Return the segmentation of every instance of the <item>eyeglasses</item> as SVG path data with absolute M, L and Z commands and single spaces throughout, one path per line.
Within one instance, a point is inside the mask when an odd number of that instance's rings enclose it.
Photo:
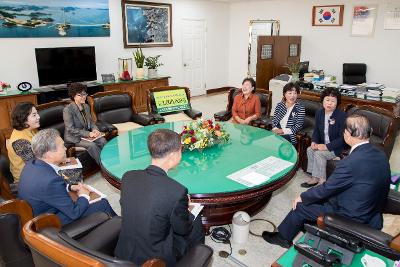
M 85 92 L 81 92 L 83 93 L 76 94 L 76 96 L 82 97 L 86 97 L 88 94 Z

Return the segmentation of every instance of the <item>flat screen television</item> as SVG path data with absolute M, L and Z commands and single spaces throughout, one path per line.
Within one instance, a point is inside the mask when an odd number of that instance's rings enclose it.
M 35 50 L 38 74 L 39 82 L 39 86 L 62 84 L 74 82 L 92 81 L 97 79 L 95 53 L 95 47 L 62 47 L 58 48 L 36 48 Z

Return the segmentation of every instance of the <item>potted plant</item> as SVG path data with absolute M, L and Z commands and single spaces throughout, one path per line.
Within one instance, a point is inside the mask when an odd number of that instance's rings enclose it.
M 145 59 L 145 66 L 148 67 L 148 77 L 151 78 L 157 77 L 157 69 L 158 67 L 163 65 L 163 63 L 159 62 L 159 57 L 160 59 L 161 55 L 156 55 L 158 56 L 150 56 Z
M 288 68 L 292 76 L 292 80 L 290 81 L 294 82 L 299 81 L 299 74 L 301 67 L 301 66 L 300 62 L 294 62 L 292 63 L 288 63 L 283 66 L 287 68 Z
M 136 72 L 136 78 L 139 79 L 143 79 L 144 77 L 144 71 L 143 67 L 145 59 L 145 57 L 142 51 L 141 47 L 140 47 L 136 49 L 137 50 L 133 52 L 133 56 L 136 64 L 137 69 Z

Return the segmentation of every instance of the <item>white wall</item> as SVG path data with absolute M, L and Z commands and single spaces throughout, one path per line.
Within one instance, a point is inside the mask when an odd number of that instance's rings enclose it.
M 340 83 L 342 79 L 342 63 L 362 62 L 367 64 L 367 82 L 382 82 L 388 86 L 400 88 L 400 69 L 399 65 L 400 59 L 400 30 L 383 30 L 384 8 L 385 0 L 365 1 L 357 1 L 353 0 L 339 1 L 322 0 L 318 1 L 306 0 L 275 0 L 267 1 L 232 3 L 230 7 L 230 20 L 229 85 L 238 86 L 247 72 L 247 55 L 248 25 L 250 20 L 259 19 L 277 19 L 281 21 L 280 35 L 302 35 L 302 47 L 301 60 L 310 60 L 310 67 L 324 70 L 326 74 L 331 74 L 338 77 Z M 351 37 L 352 10 L 353 4 L 363 4 L 366 3 L 379 3 L 375 32 L 373 37 Z M 343 26 L 339 27 L 311 27 L 312 9 L 313 5 L 331 5 L 334 4 L 345 4 Z
M 172 3 L 173 47 L 161 48 L 147 48 L 143 49 L 145 56 L 161 54 L 161 60 L 165 65 L 159 68 L 159 73 L 171 76 L 170 85 L 182 85 L 183 79 L 183 74 L 181 42 L 181 19 L 205 19 L 207 26 L 206 70 L 205 77 L 207 88 L 216 88 L 228 85 L 228 71 L 227 64 L 228 60 L 229 22 L 229 4 L 223 3 L 203 1 L 171 0 L 162 1 Z M 111 31 L 111 37 L 81 38 L 0 38 L 0 81 L 9 82 L 14 88 L 20 81 L 29 81 L 37 88 L 38 81 L 34 49 L 38 47 L 88 46 L 96 46 L 97 73 L 99 81 L 102 73 L 118 73 L 118 57 L 132 57 L 132 49 L 123 49 L 123 42 L 121 1 L 109 0 Z

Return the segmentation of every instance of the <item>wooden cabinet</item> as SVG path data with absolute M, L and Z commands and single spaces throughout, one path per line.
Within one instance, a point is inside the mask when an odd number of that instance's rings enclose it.
M 147 90 L 151 88 L 165 86 L 169 85 L 168 81 L 169 77 L 158 77 L 160 78 L 136 80 L 125 82 L 120 82 L 105 84 L 103 84 L 104 90 L 105 91 L 119 90 L 121 91 L 134 92 L 135 96 L 134 103 L 136 108 L 138 112 L 143 112 L 147 111 Z
M 37 105 L 37 98 L 36 93 L 16 93 L 18 94 L 6 95 L 1 95 L 0 98 L 0 130 L 8 129 L 12 128 L 11 123 L 11 115 L 13 108 L 18 104 L 16 103 L 25 102 L 31 102 L 36 105 Z
M 283 73 L 289 73 L 288 69 L 283 66 L 288 63 L 300 62 L 301 46 L 301 36 L 258 36 L 257 49 L 257 58 L 256 77 L 257 87 L 262 88 L 269 89 L 269 80 Z

